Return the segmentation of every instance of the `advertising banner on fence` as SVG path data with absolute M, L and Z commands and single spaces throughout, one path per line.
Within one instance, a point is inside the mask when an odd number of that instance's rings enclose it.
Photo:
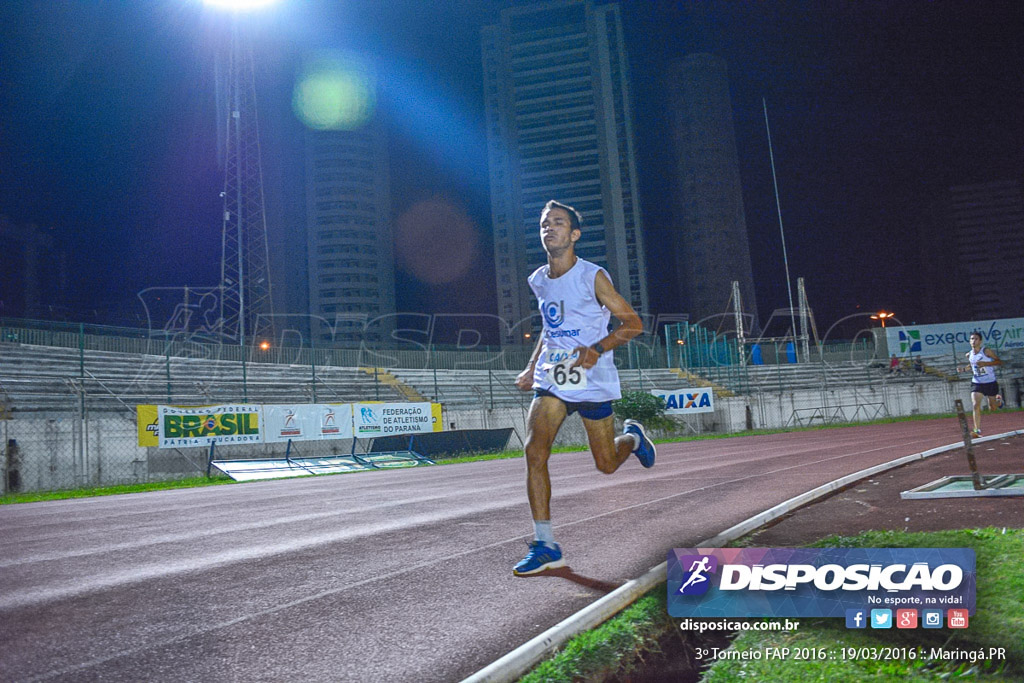
M 264 441 L 268 443 L 285 442 L 289 440 L 298 441 L 332 439 L 346 439 L 352 437 L 352 409 L 350 404 L 298 404 L 294 405 L 263 405 L 264 427 Z
M 976 330 L 982 333 L 984 346 L 997 350 L 1024 348 L 1024 318 L 1007 319 L 894 327 L 886 327 L 886 337 L 889 353 L 899 356 L 925 356 L 948 355 L 966 351 L 969 347 L 969 335 Z
M 961 548 L 693 548 L 672 550 L 668 552 L 667 583 L 669 614 L 674 617 L 839 617 L 860 615 L 860 624 L 867 624 L 866 615 L 883 620 L 899 610 L 960 610 L 966 615 L 974 615 L 976 587 L 975 553 L 973 549 Z M 881 620 L 874 628 L 886 628 Z
M 673 390 L 650 390 L 651 394 L 660 398 L 664 401 L 665 409 L 665 414 L 674 415 L 682 415 L 714 412 L 714 396 L 711 388 L 686 388 Z
M 441 405 L 418 401 L 417 403 L 358 403 L 353 406 L 354 414 L 353 419 L 355 435 L 360 438 L 442 431 L 443 425 L 440 412 Z
M 318 406 L 316 421 L 319 439 L 343 439 L 352 438 L 353 434 L 352 420 L 354 407 L 350 404 L 329 404 Z
M 162 448 L 206 446 L 211 444 L 278 443 L 287 441 L 362 438 L 443 431 L 441 404 L 418 402 L 410 403 L 309 404 L 279 405 L 227 405 L 196 407 L 182 407 L 151 405 L 137 405 L 138 446 Z
M 160 448 L 207 446 L 213 443 L 228 445 L 262 442 L 262 406 L 244 405 L 219 405 L 203 407 L 185 407 L 157 406 L 157 434 Z
M 157 405 L 137 405 L 136 407 L 138 438 L 138 445 L 141 447 L 159 447 L 157 412 Z

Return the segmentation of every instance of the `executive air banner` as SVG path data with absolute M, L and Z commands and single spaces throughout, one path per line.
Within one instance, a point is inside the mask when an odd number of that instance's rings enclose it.
M 982 334 L 983 345 L 998 351 L 1024 348 L 1024 318 L 995 320 L 904 326 L 890 326 L 885 331 L 889 353 L 901 356 L 940 356 L 966 352 L 969 347 L 969 335 L 976 330 Z

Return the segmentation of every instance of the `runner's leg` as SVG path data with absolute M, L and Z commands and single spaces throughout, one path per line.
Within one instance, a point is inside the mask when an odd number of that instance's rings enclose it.
M 983 395 L 979 392 L 972 392 L 971 394 L 973 406 L 973 413 L 974 429 L 976 432 L 980 432 L 981 415 L 981 408 Z
M 549 521 L 551 489 L 548 465 L 552 444 L 567 414 L 565 404 L 558 398 L 551 396 L 535 397 L 531 405 L 527 420 L 527 442 L 525 446 L 525 453 L 527 464 L 527 490 L 532 514 L 534 521 Z
M 582 419 L 583 424 L 587 434 L 591 452 L 597 467 L 601 472 L 608 474 L 614 473 L 630 455 L 636 446 L 633 437 L 629 435 L 615 435 L 614 416 L 609 416 L 598 420 Z

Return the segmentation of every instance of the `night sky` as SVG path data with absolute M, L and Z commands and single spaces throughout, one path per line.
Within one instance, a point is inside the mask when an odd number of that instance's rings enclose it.
M 653 313 L 680 313 L 668 245 L 671 226 L 662 72 L 669 61 L 695 51 L 713 51 L 728 62 L 747 223 L 761 318 L 788 303 L 762 106 L 767 101 L 792 278 L 804 276 L 820 328 L 856 311 L 894 309 L 903 321 L 926 323 L 919 298 L 922 286 L 951 287 L 956 283 L 921 283 L 918 237 L 940 228 L 930 223 L 951 185 L 1024 178 L 1024 2 L 782 2 L 678 3 L 624 2 Z M 71 257 L 68 300 L 58 314 L 73 320 L 124 323 L 140 313 L 136 292 L 149 286 L 213 286 L 219 277 L 222 171 L 218 163 L 214 55 L 227 20 L 196 0 L 23 2 L 12 0 L 0 5 L 0 211 L 16 223 L 35 223 L 52 233 Z M 303 217 L 301 126 L 290 109 L 294 78 L 303 57 L 316 48 L 348 49 L 371 55 L 382 75 L 379 109 L 391 136 L 393 209 L 396 219 L 418 200 L 441 199 L 466 215 L 478 234 L 478 255 L 461 281 L 432 286 L 399 267 L 398 300 L 400 311 L 493 313 L 495 304 L 478 27 L 495 22 L 504 3 L 493 0 L 282 2 L 254 18 L 260 42 L 257 71 L 264 173 L 272 247 L 282 250 Z

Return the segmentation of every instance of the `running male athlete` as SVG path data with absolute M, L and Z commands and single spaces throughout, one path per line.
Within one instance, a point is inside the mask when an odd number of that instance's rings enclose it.
M 512 571 L 517 576 L 529 575 L 565 565 L 560 547 L 554 540 L 550 518 L 551 487 L 548 466 L 552 444 L 566 416 L 579 412 L 597 469 L 612 474 L 633 453 L 644 467 L 653 467 L 656 449 L 639 422 L 625 420 L 623 434 L 616 437 L 611 402 L 621 397 L 619 380 L 611 351 L 642 332 L 642 323 L 630 304 L 614 289 L 606 270 L 575 255 L 574 246 L 581 236 L 581 218 L 574 208 L 552 200 L 545 205 L 540 217 L 540 238 L 549 262 L 535 271 L 528 280 L 543 316 L 543 330 L 527 367 L 516 379 L 518 389 L 535 392 L 527 420 L 527 441 L 525 445 L 528 496 L 534 523 L 535 537 L 525 558 Z M 608 324 L 612 314 L 621 324 L 609 334 Z
M 989 409 L 1002 407 L 1003 402 L 1002 397 L 998 392 L 998 385 L 994 368 L 1003 363 L 991 349 L 982 347 L 982 334 L 976 330 L 969 337 L 971 348 L 967 353 L 968 365 L 958 366 L 958 373 L 970 369 L 972 373 L 971 393 L 973 408 L 974 436 L 981 436 L 981 412 L 982 396 L 987 397 Z

